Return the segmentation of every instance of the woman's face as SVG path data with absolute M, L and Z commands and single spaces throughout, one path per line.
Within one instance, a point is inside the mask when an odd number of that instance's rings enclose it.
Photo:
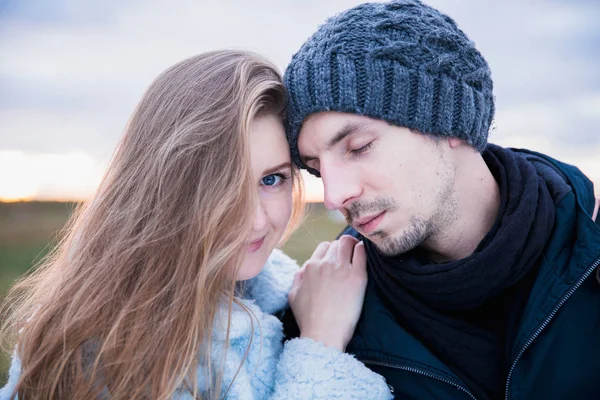
M 246 280 L 255 277 L 262 269 L 268 257 L 283 235 L 291 215 L 292 209 L 292 187 L 290 155 L 282 122 L 279 117 L 272 115 L 266 115 L 254 119 L 250 125 L 249 140 L 252 173 L 258 192 L 259 202 L 254 214 L 252 233 L 245 247 L 245 257 L 236 278 L 238 280 Z

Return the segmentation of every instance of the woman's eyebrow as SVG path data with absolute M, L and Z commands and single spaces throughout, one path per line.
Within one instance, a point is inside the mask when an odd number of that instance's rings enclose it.
M 286 162 L 288 161 L 285 162 L 280 164 L 274 167 L 270 168 L 267 169 L 263 171 L 263 175 L 269 175 L 274 173 L 282 169 L 287 168 L 291 168 L 291 166 L 290 162 Z

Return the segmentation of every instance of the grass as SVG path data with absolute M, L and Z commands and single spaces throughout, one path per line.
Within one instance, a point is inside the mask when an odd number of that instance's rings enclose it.
M 4 297 L 6 292 L 13 282 L 33 267 L 50 249 L 49 244 L 64 225 L 74 208 L 74 203 L 48 202 L 31 202 L 29 203 L 0 203 L 0 302 Z M 313 204 L 309 206 L 303 223 L 282 248 L 288 255 L 298 261 L 300 265 L 309 258 L 318 243 L 335 238 L 345 224 L 329 214 L 322 204 Z M 9 364 L 9 355 L 0 351 L 0 388 L 6 383 Z
M 22 275 L 38 260 L 44 255 L 47 249 L 47 241 L 34 241 L 10 245 L 0 244 L 0 301 L 8 289 L 17 278 Z M 0 352 L 0 387 L 6 381 L 9 364 L 9 358 L 7 354 Z

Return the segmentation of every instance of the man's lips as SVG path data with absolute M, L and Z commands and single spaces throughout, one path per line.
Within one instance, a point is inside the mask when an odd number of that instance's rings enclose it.
M 381 221 L 386 211 L 373 215 L 359 218 L 353 221 L 356 229 L 363 233 L 368 234 L 374 231 Z

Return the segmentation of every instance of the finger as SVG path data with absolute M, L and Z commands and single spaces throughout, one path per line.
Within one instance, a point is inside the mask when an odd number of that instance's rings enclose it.
M 292 303 L 301 284 L 303 275 L 303 270 L 301 270 L 296 273 L 290 291 L 288 295 L 288 300 L 291 304 Z
M 338 257 L 340 264 L 346 266 L 350 266 L 353 254 L 354 248 L 357 244 L 358 240 L 351 236 L 347 235 L 343 235 L 339 240 Z
M 311 256 L 311 259 L 320 259 L 324 257 L 328 250 L 331 244 L 330 242 L 321 242 L 316 248 Z
M 343 242 L 347 242 L 352 244 L 352 248 L 353 246 L 359 243 L 359 240 L 354 237 L 350 235 L 345 235 L 347 234 L 343 235 L 338 239 L 338 241 Z
M 365 246 L 363 240 L 354 247 L 353 253 L 352 266 L 357 269 L 364 270 L 366 271 L 366 267 L 367 261 Z
M 293 288 L 288 294 L 288 302 L 291 306 L 293 302 L 294 304 L 295 296 L 296 298 L 297 288 Z
M 307 263 L 306 261 L 300 269 L 299 269 L 294 278 L 295 279 L 299 278 L 301 281 L 303 277 L 307 266 L 308 260 Z
M 335 265 L 337 264 L 338 254 L 338 249 L 340 244 L 339 240 L 332 241 L 323 259 L 326 260 Z
M 302 281 L 304 271 L 303 270 L 299 270 L 294 277 L 292 284 L 292 289 L 296 288 L 300 286 Z
M 303 272 L 302 273 L 305 271 L 310 260 L 306 260 L 308 261 L 305 261 L 303 265 L 300 267 L 299 272 Z

